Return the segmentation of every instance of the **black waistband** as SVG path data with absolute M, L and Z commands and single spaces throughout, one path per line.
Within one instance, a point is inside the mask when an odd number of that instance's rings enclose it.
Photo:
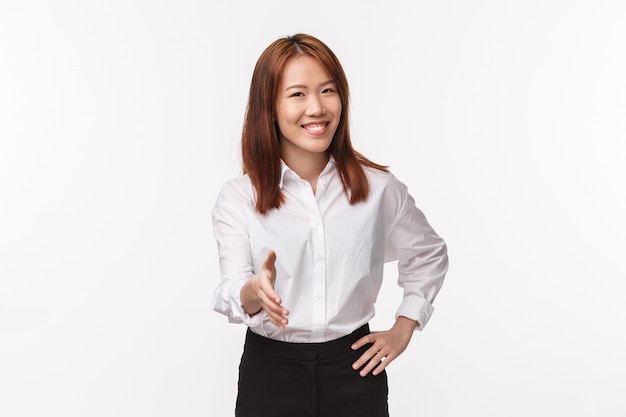
M 248 329 L 244 349 L 284 359 L 301 360 L 314 360 L 327 359 L 347 353 L 352 351 L 351 345 L 360 338 L 370 333 L 369 325 L 366 324 L 361 327 L 350 334 L 335 340 L 319 343 L 293 343 L 274 340 L 259 335 Z

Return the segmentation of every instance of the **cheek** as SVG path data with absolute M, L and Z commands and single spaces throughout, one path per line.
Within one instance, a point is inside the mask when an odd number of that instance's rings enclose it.
M 276 124 L 277 130 L 279 135 L 283 137 L 291 137 L 294 133 L 297 123 L 296 124 L 297 119 L 293 117 L 293 115 L 283 112 L 277 116 Z
M 283 106 L 278 109 L 277 118 L 277 122 L 281 125 L 286 126 L 295 123 L 299 118 L 300 114 L 296 108 L 292 106 Z
M 337 99 L 331 106 L 332 110 L 335 115 L 340 116 L 341 114 L 342 109 L 342 105 L 340 99 Z

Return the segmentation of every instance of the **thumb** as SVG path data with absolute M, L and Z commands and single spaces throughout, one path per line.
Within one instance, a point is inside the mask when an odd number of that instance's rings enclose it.
M 268 271 L 272 276 L 275 276 L 275 267 L 276 255 L 274 251 L 270 250 L 267 257 L 262 266 L 263 269 Z

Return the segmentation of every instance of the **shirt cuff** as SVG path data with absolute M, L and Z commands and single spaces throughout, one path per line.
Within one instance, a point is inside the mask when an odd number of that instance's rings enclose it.
M 247 278 L 243 278 L 231 283 L 228 293 L 216 294 L 213 305 L 213 309 L 218 312 L 227 315 L 229 323 L 245 324 L 249 327 L 259 327 L 267 316 L 266 312 L 262 310 L 252 316 L 245 312 L 244 308 L 241 302 L 240 296 L 241 288 L 247 283 Z
M 434 310 L 432 304 L 425 299 L 414 295 L 405 296 L 399 308 L 396 313 L 396 320 L 400 315 L 416 321 L 418 324 L 415 329 L 421 331 L 427 324 Z

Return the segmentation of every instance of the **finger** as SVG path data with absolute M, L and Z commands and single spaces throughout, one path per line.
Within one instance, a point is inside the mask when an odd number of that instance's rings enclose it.
M 262 307 L 266 312 L 272 323 L 282 329 L 288 324 L 288 320 L 286 316 L 289 314 L 289 311 L 281 305 L 274 302 L 272 298 L 267 296 L 267 294 L 263 293 L 258 297 Z
M 267 309 L 266 311 L 269 317 L 271 322 L 282 329 L 284 329 L 287 324 L 288 324 L 288 320 L 286 316 L 282 314 L 282 308 L 278 309 Z
M 370 361 L 378 352 L 378 348 L 374 347 L 374 345 L 373 345 L 363 353 L 359 358 L 359 359 L 352 364 L 353 369 L 356 370 L 360 369 L 364 365 Z
M 374 342 L 374 338 L 375 337 L 370 334 L 367 335 L 362 337 L 352 344 L 351 348 L 354 350 L 357 350 L 363 346 L 369 343 L 373 343 Z
M 259 300 L 263 308 L 269 313 L 273 313 L 285 316 L 289 314 L 289 311 L 283 306 L 282 306 L 280 297 L 272 291 L 270 294 L 262 291 L 259 295 Z
M 259 295 L 259 298 L 262 298 L 261 295 L 264 295 L 270 299 L 277 304 L 282 304 L 282 299 L 276 292 L 270 280 L 268 283 L 269 277 L 268 280 L 262 280 L 259 284 L 259 288 L 262 294 Z
M 270 318 L 270 322 L 281 329 L 284 330 L 288 323 L 288 319 L 281 315 L 269 314 L 268 314 Z
M 375 376 L 381 373 L 395 358 L 392 358 L 391 355 L 382 358 L 380 363 L 379 364 L 371 373 Z
M 383 365 L 385 363 L 384 359 L 384 355 L 382 351 L 377 351 L 369 360 L 369 361 L 365 367 L 359 372 L 360 376 L 364 377 L 368 374 L 377 366 Z M 384 370 L 384 367 L 386 364 L 383 367 Z

